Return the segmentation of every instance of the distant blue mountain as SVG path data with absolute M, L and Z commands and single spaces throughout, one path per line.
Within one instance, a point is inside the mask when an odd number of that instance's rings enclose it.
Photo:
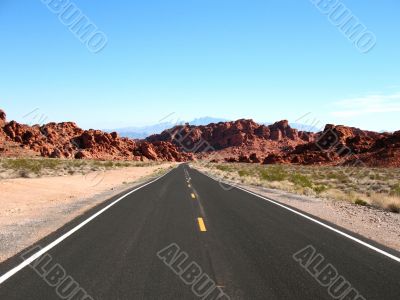
M 197 118 L 189 122 L 190 125 L 198 126 L 211 124 L 212 123 L 227 122 L 231 120 L 226 119 L 210 117 L 203 117 L 201 118 Z

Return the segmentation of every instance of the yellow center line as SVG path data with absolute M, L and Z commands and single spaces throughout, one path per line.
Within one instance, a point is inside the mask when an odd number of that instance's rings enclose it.
M 207 231 L 203 218 L 199 218 L 197 219 L 198 221 L 199 227 L 201 232 L 205 232 Z
M 194 193 L 191 193 L 191 195 L 192 199 L 196 199 L 196 197 Z

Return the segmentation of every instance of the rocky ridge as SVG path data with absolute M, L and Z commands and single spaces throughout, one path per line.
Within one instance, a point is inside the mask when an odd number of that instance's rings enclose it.
M 158 142 L 150 143 L 146 141 L 134 140 L 126 138 L 120 138 L 116 132 L 108 133 L 98 130 L 84 130 L 80 128 L 73 122 L 55 123 L 50 123 L 43 125 L 35 125 L 31 126 L 12 121 L 7 123 L 4 111 L 0 110 L 0 141 L 3 143 L 0 146 L 0 155 L 5 156 L 24 156 L 24 149 L 31 154 L 44 157 L 59 158 L 125 160 L 150 160 L 175 161 L 179 162 L 191 160 L 193 155 L 179 151 L 172 143 L 164 142 Z
M 236 162 L 274 164 L 285 163 L 312 165 L 338 165 L 400 167 L 400 131 L 392 133 L 379 133 L 341 125 L 327 124 L 322 132 L 314 133 L 301 131 L 291 128 L 287 120 L 280 121 L 268 126 L 258 124 L 252 120 L 243 120 L 215 123 L 204 126 L 179 125 L 158 135 L 150 136 L 147 140 L 151 142 L 158 141 L 166 141 L 174 143 L 184 151 L 196 153 L 196 158 L 207 159 L 217 162 L 223 161 Z
M 0 156 L 38 156 L 55 158 L 80 159 L 135 160 L 153 160 L 182 162 L 197 159 L 204 159 L 216 162 L 235 162 L 274 164 L 343 165 L 384 167 L 400 167 L 400 131 L 392 133 L 379 133 L 341 125 L 327 124 L 322 132 L 314 133 L 292 129 L 286 119 L 270 125 L 262 125 L 250 120 L 243 119 L 231 122 L 212 123 L 205 126 L 179 125 L 143 140 L 136 140 L 120 137 L 116 132 L 108 133 L 98 130 L 83 130 L 74 123 L 68 122 L 29 126 L 13 121 L 7 123 L 5 111 L 0 110 Z

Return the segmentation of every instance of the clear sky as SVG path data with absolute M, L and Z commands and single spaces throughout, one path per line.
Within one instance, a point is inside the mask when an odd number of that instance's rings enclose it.
M 271 121 L 287 119 L 293 122 L 309 112 L 307 117 L 299 122 L 315 119 L 322 123 L 339 123 L 374 130 L 400 130 L 399 114 L 400 110 L 400 2 L 396 0 L 367 1 L 343 0 L 344 5 L 376 36 L 376 46 L 364 55 L 308 0 L 129 0 L 98 1 L 76 0 L 72 2 L 108 37 L 108 45 L 97 54 L 91 53 L 41 0 L 16 1 L 12 0 L 0 0 L 0 6 L 0 107 L 6 111 L 9 118 L 29 123 L 32 115 L 25 116 L 35 110 L 46 117 L 48 121 L 75 121 L 84 128 L 111 128 L 156 123 L 171 112 L 181 119 L 189 120 L 197 117 L 210 116 L 232 119 L 252 118 L 258 121 Z

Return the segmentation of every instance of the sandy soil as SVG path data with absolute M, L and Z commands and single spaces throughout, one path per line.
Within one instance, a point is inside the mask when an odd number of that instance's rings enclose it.
M 12 256 L 46 236 L 91 208 L 115 195 L 136 185 L 146 179 L 168 169 L 173 164 L 164 164 L 147 167 L 131 167 L 113 170 L 88 173 L 89 174 L 57 177 L 5 179 L 0 181 L 1 200 L 0 215 L 0 262 Z
M 328 221 L 390 248 L 400 251 L 400 214 L 393 213 L 370 207 L 361 206 L 343 201 L 336 201 L 307 196 L 297 195 L 279 190 L 242 184 L 237 182 L 231 182 L 221 178 L 222 181 L 237 185 L 273 200 L 293 207 L 312 215 Z M 221 174 L 216 174 L 207 168 L 193 166 L 201 171 L 215 177 Z

